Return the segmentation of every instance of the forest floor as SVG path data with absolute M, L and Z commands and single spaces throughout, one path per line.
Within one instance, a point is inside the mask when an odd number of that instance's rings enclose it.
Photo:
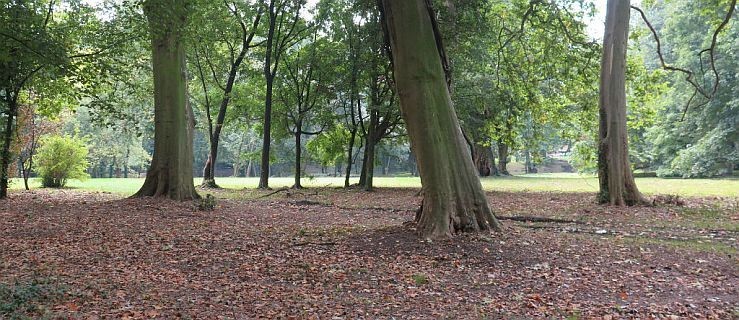
M 505 226 L 502 233 L 457 236 L 450 240 L 429 242 L 418 239 L 411 222 L 420 199 L 417 189 L 384 188 L 374 192 L 326 188 L 297 191 L 287 190 L 267 196 L 267 191 L 200 191 L 218 197 L 215 210 L 201 212 L 195 202 L 181 203 L 158 199 L 123 199 L 120 195 L 69 190 L 14 191 L 9 199 L 0 201 L 0 318 L 116 318 L 251 319 L 255 318 L 342 319 L 401 319 L 594 318 L 611 319 L 641 317 L 730 319 L 739 317 L 739 197 L 685 198 L 683 204 L 666 197 L 655 207 L 615 208 L 596 205 L 592 193 L 489 192 L 488 199 Z

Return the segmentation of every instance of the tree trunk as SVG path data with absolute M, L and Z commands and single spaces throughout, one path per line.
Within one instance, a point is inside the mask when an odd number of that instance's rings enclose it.
M 3 134 L 2 150 L 0 156 L 0 199 L 4 199 L 7 197 L 9 181 L 11 154 L 10 150 L 12 141 L 13 129 L 13 123 L 18 110 L 17 101 L 7 93 L 7 89 L 5 89 L 7 94 L 6 99 L 7 106 L 8 108 L 7 117 Z
M 217 184 L 215 180 L 215 173 L 217 160 L 218 148 L 220 137 L 220 130 L 216 129 L 218 133 L 214 132 L 214 133 L 210 140 L 210 145 L 208 157 L 205 164 L 203 171 L 203 180 L 200 187 L 207 188 L 220 188 Z
M 493 172 L 491 165 L 492 152 L 490 148 L 479 144 L 474 144 L 473 158 L 476 168 L 478 172 L 479 176 L 484 177 L 490 176 Z
M 471 154 L 467 148 L 452 104 L 439 54 L 439 40 L 432 25 L 431 11 L 425 0 L 382 0 L 392 50 L 394 72 L 402 113 L 407 127 L 413 150 L 417 157 L 424 198 L 416 218 L 419 233 L 423 238 L 432 239 L 446 238 L 456 233 L 486 230 L 500 230 L 500 225 L 489 207 L 473 164 Z
M 347 152 L 347 162 L 345 179 L 344 183 L 344 187 L 347 188 L 350 186 L 350 178 L 352 166 L 352 158 L 354 146 L 357 130 L 356 125 L 351 131 L 349 144 Z
M 28 181 L 29 181 L 30 176 L 30 172 L 33 164 L 33 154 L 29 155 L 28 164 L 25 168 L 25 164 L 21 163 L 23 169 L 22 170 L 22 175 L 24 183 L 24 186 L 25 190 L 30 190 Z
M 129 164 L 128 166 L 130 155 L 130 144 L 127 144 L 126 149 L 126 153 L 124 163 L 124 169 L 123 176 L 124 178 L 128 178 Z
M 133 197 L 154 196 L 164 196 L 177 200 L 187 200 L 199 198 L 193 183 L 193 151 L 192 147 L 194 119 L 187 97 L 185 62 L 184 50 L 181 37 L 186 17 L 186 6 L 183 0 L 149 0 L 144 3 L 144 9 L 151 29 L 154 82 L 155 112 L 155 125 L 154 150 L 152 162 L 143 185 Z
M 625 82 L 626 57 L 630 8 L 630 0 L 607 0 L 606 22 L 600 78 L 599 141 L 598 167 L 600 191 L 598 197 L 598 203 L 608 203 L 612 205 L 633 205 L 647 202 L 638 190 L 632 174 L 628 157 L 628 147 L 626 121 L 626 105 Z
M 298 125 L 296 128 L 297 133 L 295 133 L 295 141 L 296 145 L 295 158 L 295 166 L 294 183 L 293 188 L 298 189 L 302 189 L 301 180 L 301 137 L 302 125 Z
M 508 145 L 503 142 L 500 139 L 498 142 L 498 173 L 501 175 L 510 175 L 510 174 L 507 170 L 508 156 L 509 154 Z
M 366 147 L 362 149 L 363 155 L 362 159 L 362 163 L 360 171 L 360 175 L 358 185 L 363 187 L 365 185 L 366 179 L 366 170 L 368 155 L 368 151 L 367 147 Z M 365 140 L 364 144 L 367 145 L 368 143 L 367 144 L 368 135 L 365 135 Z
M 273 87 L 273 78 L 269 77 L 267 79 L 267 87 L 265 101 L 265 108 L 263 130 L 263 139 L 261 159 L 261 168 L 263 168 L 260 173 L 260 178 L 258 188 L 263 189 L 269 189 L 268 181 L 270 172 L 269 168 L 270 164 L 271 130 L 272 101 Z
M 377 137 L 378 135 L 377 128 L 379 121 L 379 115 L 376 109 L 378 102 L 374 101 L 369 114 L 370 117 L 365 147 L 365 156 L 363 170 L 364 179 L 363 183 L 360 183 L 365 191 L 372 191 L 373 189 L 374 168 L 375 160 L 375 147 L 377 143 Z

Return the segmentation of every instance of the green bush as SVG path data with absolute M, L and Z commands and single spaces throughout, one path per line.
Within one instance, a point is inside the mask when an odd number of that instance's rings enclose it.
M 42 179 L 42 185 L 45 187 L 57 188 L 65 186 L 68 179 L 77 179 L 82 180 L 86 179 L 90 176 L 85 172 L 89 164 L 87 158 L 88 150 L 85 144 L 82 140 L 73 137 L 56 135 L 42 138 L 41 145 L 37 157 L 37 163 L 38 173 Z

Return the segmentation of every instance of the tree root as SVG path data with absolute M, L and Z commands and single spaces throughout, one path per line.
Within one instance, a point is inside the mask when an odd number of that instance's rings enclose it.
M 551 218 L 531 216 L 496 216 L 497 219 L 502 220 L 509 220 L 523 222 L 538 222 L 561 223 L 570 223 L 581 224 L 584 222 L 580 221 L 563 219 Z
M 286 187 L 284 187 L 279 189 L 262 196 L 256 198 L 254 199 L 258 199 L 265 198 L 271 196 L 280 192 L 282 192 L 290 190 L 290 188 Z

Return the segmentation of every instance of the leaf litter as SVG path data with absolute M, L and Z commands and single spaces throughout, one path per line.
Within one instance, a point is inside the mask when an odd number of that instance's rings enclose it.
M 503 233 L 458 235 L 446 241 L 423 241 L 416 236 L 412 220 L 420 198 L 414 189 L 381 189 L 371 192 L 324 188 L 299 198 L 289 192 L 263 197 L 267 191 L 216 191 L 217 205 L 213 211 L 199 211 L 194 203 L 154 199 L 123 199 L 111 194 L 41 190 L 13 193 L 0 207 L 0 284 L 24 283 L 40 276 L 63 283 L 64 295 L 26 315 L 33 317 L 45 312 L 53 317 L 79 319 L 111 318 L 132 319 L 162 318 L 252 319 L 257 318 L 312 319 L 400 318 L 404 319 L 545 317 L 564 318 L 733 318 L 739 311 L 739 275 L 737 255 L 737 198 L 688 198 L 682 206 L 616 208 L 595 205 L 593 194 L 489 192 L 488 198 L 497 215 L 509 217 L 538 217 L 543 219 L 504 220 Z

